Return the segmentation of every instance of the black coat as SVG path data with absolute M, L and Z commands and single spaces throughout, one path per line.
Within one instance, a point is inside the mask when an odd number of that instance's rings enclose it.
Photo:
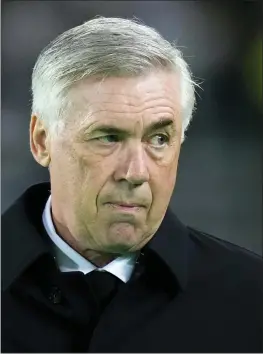
M 49 194 L 49 184 L 39 184 L 28 189 L 2 216 L 2 352 L 262 352 L 263 263 L 262 258 L 236 246 L 185 226 L 181 224 L 169 209 L 157 233 L 144 249 L 130 281 L 122 286 L 98 320 L 92 323 L 92 305 L 89 292 L 84 289 L 77 291 L 78 286 L 63 282 L 64 273 L 60 273 L 53 258 L 48 238 L 43 230 L 41 218 L 45 203 Z

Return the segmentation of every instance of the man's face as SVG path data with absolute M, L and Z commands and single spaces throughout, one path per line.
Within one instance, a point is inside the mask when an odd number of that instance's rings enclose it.
M 83 248 L 112 253 L 123 253 L 137 250 L 147 243 L 159 227 L 164 216 L 172 194 L 175 182 L 181 141 L 181 117 L 179 80 L 176 74 L 159 72 L 135 78 L 108 78 L 101 83 L 89 80 L 82 81 L 71 91 L 71 98 L 79 110 L 72 114 L 62 133 L 57 137 L 51 139 L 49 152 L 51 161 L 50 168 L 52 203 L 52 211 L 56 220 L 63 225 Z

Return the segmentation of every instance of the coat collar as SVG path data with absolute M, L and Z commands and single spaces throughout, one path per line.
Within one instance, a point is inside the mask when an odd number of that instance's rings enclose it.
M 50 194 L 50 183 L 42 183 L 40 184 L 34 185 L 27 189 L 2 216 L 2 287 L 4 291 L 7 288 L 33 263 L 42 255 L 50 253 L 48 245 L 42 236 L 42 213 L 47 199 Z
M 34 185 L 27 189 L 21 196 L 2 216 L 2 286 L 4 291 L 7 288 L 32 264 L 40 257 L 45 254 L 52 256 L 48 242 L 43 235 L 42 214 L 47 200 L 50 194 L 50 183 L 47 182 Z M 169 284 L 184 289 L 187 282 L 187 270 L 189 247 L 188 229 L 179 221 L 169 208 L 158 230 L 152 239 L 142 250 L 145 260 L 149 257 L 154 256 L 155 262 L 149 262 L 152 275 L 156 278 L 166 279 L 163 275 L 166 270 L 168 270 L 169 276 Z
M 171 288 L 176 288 L 179 286 L 181 290 L 186 288 L 188 276 L 188 268 L 189 252 L 191 247 L 188 228 L 179 221 L 170 208 L 168 208 L 164 218 L 159 228 L 153 238 L 149 242 L 145 249 L 154 253 L 156 257 L 163 266 L 163 270 L 167 269 L 171 276 L 169 279 Z M 154 271 L 158 272 L 158 268 Z M 161 274 L 159 278 L 163 278 Z M 165 270 L 163 274 L 166 274 Z

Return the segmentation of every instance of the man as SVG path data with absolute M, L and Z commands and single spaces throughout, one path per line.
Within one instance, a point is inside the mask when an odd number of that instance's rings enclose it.
M 233 245 L 183 225 L 168 207 L 175 183 L 180 148 L 194 108 L 194 84 L 188 67 L 178 49 L 163 39 L 155 30 L 131 20 L 116 18 L 96 18 L 62 34 L 41 52 L 33 71 L 32 84 L 33 101 L 30 128 L 30 145 L 33 156 L 40 165 L 49 168 L 51 182 L 31 186 L 2 217 L 2 283 L 2 352 L 260 352 L 262 348 L 263 263 L 261 258 Z

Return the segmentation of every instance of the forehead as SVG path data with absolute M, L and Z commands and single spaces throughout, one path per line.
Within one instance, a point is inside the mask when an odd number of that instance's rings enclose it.
M 177 74 L 169 72 L 155 72 L 144 76 L 134 77 L 111 77 L 104 80 L 86 79 L 78 83 L 70 93 L 70 99 L 74 106 L 81 114 L 82 119 L 78 123 L 84 124 L 87 119 L 95 118 L 117 118 L 120 116 L 143 118 L 157 114 L 171 117 L 180 115 L 180 82 Z

